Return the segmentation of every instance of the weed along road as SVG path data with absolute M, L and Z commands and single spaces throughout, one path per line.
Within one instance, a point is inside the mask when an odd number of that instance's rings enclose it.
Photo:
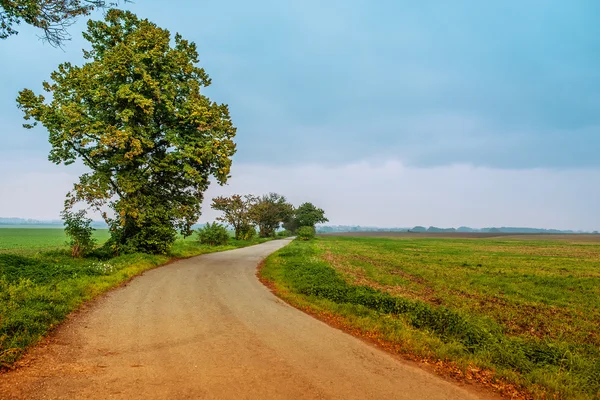
M 321 322 L 282 302 L 257 280 L 255 275 L 257 264 L 269 254 L 287 244 L 289 240 L 277 240 L 250 247 L 187 259 L 150 271 L 88 306 L 60 327 L 48 341 L 25 356 L 16 370 L 0 375 L 0 399 L 334 399 L 476 399 L 478 395 L 410 364 L 398 360 L 390 355 Z

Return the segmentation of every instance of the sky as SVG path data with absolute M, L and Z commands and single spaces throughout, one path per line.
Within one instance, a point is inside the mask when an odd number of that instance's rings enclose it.
M 228 186 L 211 186 L 205 197 L 238 193 L 280 192 L 296 205 L 308 200 L 325 209 L 331 223 L 391 227 L 419 225 L 449 227 L 523 226 L 583 230 L 600 230 L 600 186 L 600 27 L 600 1 L 506 0 L 498 3 L 475 0 L 439 1 L 275 0 L 200 2 L 138 0 L 124 7 L 198 44 L 200 62 L 214 82 L 205 92 L 213 100 L 228 104 L 237 131 L 238 148 Z M 36 30 L 22 25 L 20 34 L 0 42 L 0 216 L 45 219 L 58 218 L 65 195 L 82 171 L 78 166 L 56 166 L 47 161 L 49 146 L 44 128 L 26 131 L 14 98 L 25 86 L 39 93 L 41 84 L 62 61 L 82 64 L 84 18 L 69 29 L 73 39 L 58 50 L 38 40 Z M 212 220 L 216 215 L 206 203 L 201 221 Z

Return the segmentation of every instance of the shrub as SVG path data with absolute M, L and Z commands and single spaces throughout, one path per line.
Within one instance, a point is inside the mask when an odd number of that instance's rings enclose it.
M 207 244 L 212 246 L 225 245 L 229 242 L 229 233 L 223 225 L 214 222 L 211 224 L 207 223 L 203 228 L 198 229 L 198 235 L 200 243 Z
M 257 234 L 256 230 L 253 225 L 248 224 L 244 224 L 239 228 L 238 239 L 241 240 L 250 240 L 254 238 Z
M 315 236 L 315 228 L 310 226 L 301 226 L 297 231 L 297 237 L 301 239 L 302 240 L 310 240 L 314 238 Z
M 281 231 L 277 232 L 276 236 L 281 238 L 285 238 L 291 236 L 292 236 L 292 232 L 286 229 L 286 230 Z
M 91 226 L 92 220 L 86 217 L 86 211 L 82 210 L 75 212 L 65 209 L 61 214 L 64 221 L 65 232 L 69 239 L 67 243 L 71 248 L 72 257 L 81 257 L 93 249 L 95 245 L 95 241 L 92 236 L 94 230 Z

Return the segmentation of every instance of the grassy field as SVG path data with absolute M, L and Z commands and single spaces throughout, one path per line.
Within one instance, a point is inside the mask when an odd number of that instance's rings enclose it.
M 24 254 L 23 255 L 52 250 L 60 248 L 67 248 L 66 244 L 67 238 L 62 228 L 0 228 L 0 252 L 3 253 Z M 108 229 L 98 229 L 94 231 L 94 236 L 99 243 L 106 241 L 109 237 Z
M 279 293 L 297 305 L 337 316 L 353 329 L 393 345 L 401 352 L 419 357 L 453 363 L 465 376 L 475 371 L 493 371 L 494 379 L 527 388 L 532 396 L 539 398 L 600 398 L 600 242 L 587 240 L 578 243 L 577 237 L 552 240 L 507 237 L 475 239 L 344 237 L 329 236 L 310 242 L 295 242 L 268 258 L 262 273 L 264 277 L 274 282 Z
M 268 239 L 257 239 L 249 241 L 241 241 L 231 240 L 227 246 L 210 246 L 202 245 L 193 237 L 177 240 L 168 255 L 162 256 L 142 254 L 131 254 L 112 258 L 107 260 L 91 257 L 79 259 L 73 259 L 65 245 L 65 236 L 61 229 L 8 228 L 0 230 L 0 369 L 11 366 L 24 352 L 27 347 L 35 343 L 81 304 L 145 271 L 174 259 L 221 251 L 257 244 Z M 101 243 L 108 238 L 108 231 L 97 230 L 96 235 Z

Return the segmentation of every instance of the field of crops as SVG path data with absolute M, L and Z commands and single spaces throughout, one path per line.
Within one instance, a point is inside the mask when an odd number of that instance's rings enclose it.
M 10 228 L 0 228 L 0 252 L 4 253 L 23 254 L 30 254 L 42 251 L 54 250 L 58 248 L 66 248 L 66 244 L 67 238 L 62 228 Z M 98 229 L 94 231 L 94 236 L 99 243 L 102 243 L 109 238 L 109 233 L 107 229 Z
M 584 239 L 540 240 L 536 238 L 491 238 L 473 239 L 345 237 L 328 236 L 313 242 L 295 242 L 269 258 L 262 272 L 295 304 L 340 316 L 352 327 L 397 345 L 407 352 L 426 358 L 453 362 L 464 371 L 480 370 L 493 371 L 497 379 L 524 387 L 537 398 L 597 398 L 600 394 L 600 242 Z

